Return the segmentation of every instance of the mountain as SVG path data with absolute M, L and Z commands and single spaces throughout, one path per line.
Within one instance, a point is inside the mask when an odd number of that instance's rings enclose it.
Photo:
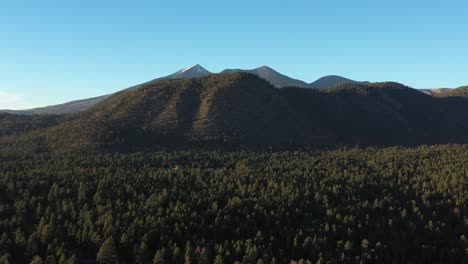
M 322 89 L 334 86 L 339 84 L 350 83 L 359 83 L 364 84 L 370 82 L 360 82 L 349 79 L 339 76 L 335 75 L 331 75 L 322 77 L 315 81 L 309 84 L 303 81 L 291 78 L 278 72 L 267 66 L 263 66 L 252 70 L 232 69 L 227 69 L 221 72 L 222 73 L 242 72 L 249 73 L 256 75 L 268 81 L 273 85 L 278 88 L 290 87 L 313 88 L 318 89 Z
M 468 97 L 468 86 L 464 86 L 454 89 L 448 89 L 436 94 L 439 97 L 461 97 L 465 98 Z
M 132 151 L 198 148 L 213 149 L 302 148 L 333 147 L 345 145 L 357 146 L 410 145 L 452 143 L 468 143 L 468 99 L 457 97 L 433 97 L 400 84 L 391 82 L 363 84 L 347 83 L 321 90 L 292 87 L 277 89 L 267 81 L 252 74 L 238 72 L 226 74 L 215 74 L 197 78 L 155 80 L 137 88 L 123 91 L 110 96 L 91 109 L 82 112 L 60 116 L 33 116 L 27 117 L 5 114 L 0 116 L 0 148 L 14 153 L 21 151 L 66 152 L 77 150 L 110 151 Z
M 221 73 L 226 73 L 241 72 L 253 74 L 258 76 L 266 80 L 276 87 L 281 88 L 290 86 L 295 87 L 310 88 L 310 85 L 303 81 L 291 78 L 278 72 L 271 68 L 267 66 L 262 66 L 257 68 L 249 70 L 235 69 L 227 69 L 222 71 Z
M 345 83 L 368 83 L 366 82 L 358 82 L 338 76 L 325 76 L 310 84 L 300 80 L 294 79 L 282 74 L 267 66 L 263 66 L 251 70 L 233 69 L 226 69 L 220 73 L 229 73 L 240 72 L 253 74 L 268 81 L 274 86 L 278 88 L 290 87 L 313 88 L 323 89 L 335 85 Z M 48 114 L 62 114 L 73 113 L 83 111 L 91 108 L 110 96 L 111 94 L 101 96 L 87 99 L 78 100 L 56 105 L 24 110 L 0 110 L 0 112 L 23 115 Z M 198 64 L 181 70 L 180 70 L 172 74 L 124 89 L 121 91 L 136 89 L 152 82 L 169 79 L 179 79 L 201 77 L 213 74 Z
M 61 104 L 44 107 L 25 110 L 0 110 L 0 112 L 7 113 L 24 115 L 43 114 L 61 114 L 72 113 L 81 111 L 86 110 L 94 106 L 111 95 L 110 94 L 97 97 L 73 101 Z M 196 65 L 180 70 L 174 73 L 164 77 L 158 78 L 148 82 L 141 84 L 136 85 L 123 90 L 129 90 L 138 88 L 147 83 L 158 80 L 169 79 L 191 78 L 195 77 L 199 77 L 212 74 L 197 63 Z
M 426 94 L 431 95 L 436 95 L 447 92 L 451 90 L 450 88 L 434 88 L 432 89 L 417 89 L 420 91 Z
M 25 110 L 1 110 L 1 112 L 24 115 L 43 114 L 61 114 L 72 113 L 81 111 L 86 110 L 97 104 L 106 98 L 110 96 L 110 95 L 101 96 L 92 98 L 73 101 L 61 104 L 44 107 L 37 108 Z
M 289 106 L 276 88 L 264 80 L 254 75 L 242 73 L 210 75 L 201 78 L 157 80 L 143 85 L 141 87 L 116 93 L 87 111 L 71 115 L 69 119 L 58 124 L 46 124 L 37 131 L 27 131 L 19 136 L 20 140 L 13 145 L 15 149 L 23 149 L 22 144 L 35 147 L 35 142 L 40 142 L 40 148 L 56 150 L 97 149 L 101 150 L 159 148 L 199 144 L 204 145 L 223 143 L 234 145 L 244 144 L 253 145 L 263 145 L 273 142 L 285 145 L 291 137 L 302 131 L 290 112 Z M 261 138 L 257 135 L 272 132 L 267 137 Z M 284 124 L 278 127 L 278 123 Z
M 158 79 L 174 79 L 187 78 L 200 77 L 208 75 L 213 73 L 208 71 L 200 65 L 196 63 L 196 65 L 180 70 L 173 74 Z
M 328 76 L 324 76 L 313 82 L 310 85 L 311 88 L 322 89 L 345 83 L 359 83 L 363 84 L 364 83 L 369 83 L 367 82 L 360 82 L 345 78 L 340 76 L 334 75 L 330 75 Z

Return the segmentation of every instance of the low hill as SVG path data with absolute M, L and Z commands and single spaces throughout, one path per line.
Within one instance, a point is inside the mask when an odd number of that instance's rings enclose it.
M 309 87 L 317 89 L 322 89 L 330 87 L 341 84 L 350 83 L 357 83 L 364 84 L 369 82 L 360 82 L 345 78 L 345 77 L 334 75 L 330 75 L 319 78 L 318 80 L 317 80 L 311 83 Z
M 34 116 L 26 115 L 17 115 L 5 113 L 0 113 L 0 136 L 20 134 L 34 130 L 44 129 L 58 124 L 66 120 L 67 116 L 53 115 L 38 115 Z
M 468 97 L 468 86 L 464 86 L 454 89 L 449 89 L 441 92 L 436 95 L 439 97 Z
M 451 90 L 450 88 L 436 88 L 432 89 L 419 89 L 417 90 L 426 94 L 435 96 L 436 95 L 447 92 Z

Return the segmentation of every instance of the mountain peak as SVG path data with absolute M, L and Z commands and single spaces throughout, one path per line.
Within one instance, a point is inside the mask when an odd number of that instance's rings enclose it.
M 271 67 L 264 65 L 261 66 L 256 69 L 264 69 L 273 70 Z
M 200 65 L 198 64 L 194 64 L 196 65 L 191 66 L 180 71 L 182 73 L 189 71 L 192 71 L 200 73 L 211 73 L 208 71 Z
M 211 74 L 211 73 L 200 65 L 198 64 L 197 64 L 181 70 L 180 70 L 175 73 L 168 76 L 162 78 L 168 79 L 172 79 L 189 78 L 200 77 Z
M 280 74 L 279 72 L 272 68 L 268 66 L 264 65 L 259 67 L 253 70 L 257 70 L 255 71 L 260 72 Z

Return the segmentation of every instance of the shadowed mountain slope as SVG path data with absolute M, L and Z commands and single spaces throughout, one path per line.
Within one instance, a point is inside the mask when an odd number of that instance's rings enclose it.
M 210 75 L 198 78 L 153 81 L 134 89 L 116 93 L 89 110 L 55 119 L 50 117 L 38 121 L 36 116 L 20 119 L 6 115 L 7 123 L 0 121 L 0 129 L 6 136 L 0 137 L 0 146 L 6 149 L 30 148 L 35 150 L 64 152 L 80 149 L 91 149 L 103 151 L 125 151 L 199 147 L 210 148 L 263 148 L 271 146 L 277 148 L 332 147 L 342 145 L 411 145 L 468 142 L 468 101 L 463 98 L 436 98 L 397 83 L 343 84 L 321 90 L 290 87 L 278 89 L 256 75 L 244 73 Z M 15 119 L 20 129 L 15 130 Z M 29 122 L 36 125 L 24 125 Z
M 39 139 L 52 149 L 62 150 L 65 145 L 69 149 L 93 148 L 104 149 L 119 149 L 174 146 L 189 144 L 220 143 L 235 144 L 264 145 L 269 143 L 286 144 L 290 141 L 290 136 L 296 137 L 301 132 L 300 121 L 296 120 L 288 103 L 280 94 L 278 90 L 264 80 L 253 75 L 242 73 L 211 75 L 202 78 L 153 81 L 138 88 L 117 93 L 87 111 L 71 115 L 68 120 L 44 130 L 27 133 L 21 136 L 23 140 L 34 140 Z

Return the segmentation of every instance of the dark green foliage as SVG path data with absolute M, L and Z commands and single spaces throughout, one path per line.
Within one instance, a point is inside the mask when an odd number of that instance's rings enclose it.
M 346 149 L 332 151 L 259 153 L 255 152 L 177 152 L 13 157 L 5 156 L 0 159 L 0 263 L 28 263 L 41 260 L 45 263 L 120 263 L 297 263 L 461 263 L 467 260 L 468 208 L 467 204 L 468 146 L 448 146 L 414 148 Z
M 67 264 L 77 264 L 79 263 L 77 257 L 74 255 L 68 259 Z
M 153 259 L 153 264 L 162 264 L 166 263 L 165 260 L 165 252 L 164 248 L 160 250 L 157 250 L 155 255 Z
M 104 241 L 97 254 L 96 261 L 99 264 L 111 264 L 118 263 L 118 259 L 119 259 L 117 251 L 112 238 L 108 238 L 108 239 Z
M 35 256 L 30 263 L 31 264 L 43 264 L 42 258 L 38 256 Z
M 66 117 L 62 116 L 54 115 L 35 115 L 33 116 L 17 115 L 2 113 L 0 113 L 0 136 L 10 135 L 15 134 L 19 134 L 34 130 L 42 129 L 56 125 L 66 120 Z

